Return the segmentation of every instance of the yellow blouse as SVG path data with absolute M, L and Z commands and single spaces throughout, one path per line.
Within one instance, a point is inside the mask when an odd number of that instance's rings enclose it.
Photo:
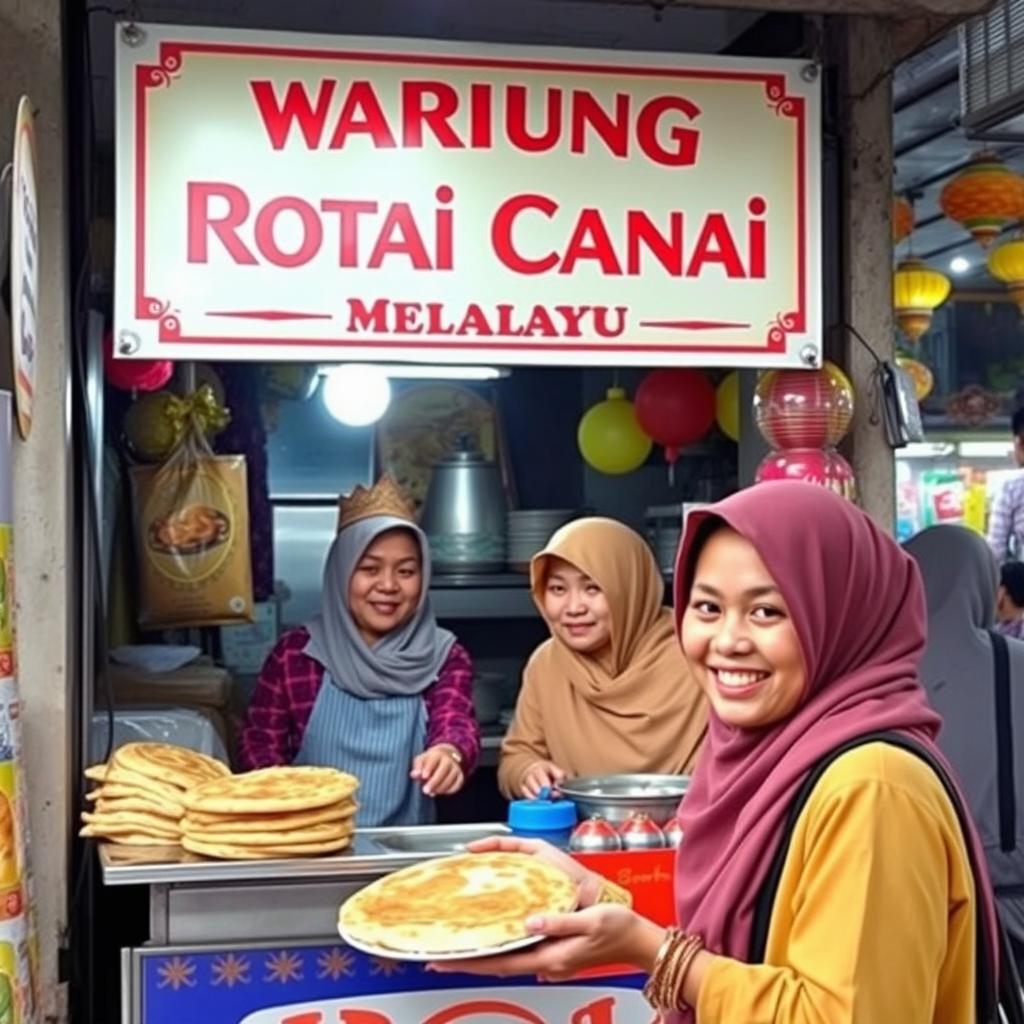
M 934 772 L 915 755 L 882 743 L 871 743 L 843 755 L 824 773 L 798 820 L 784 868 L 771 920 L 764 965 L 752 965 L 720 957 L 711 962 L 702 980 L 696 1010 L 697 1024 L 972 1024 L 975 1017 L 975 895 L 968 857 L 955 812 Z

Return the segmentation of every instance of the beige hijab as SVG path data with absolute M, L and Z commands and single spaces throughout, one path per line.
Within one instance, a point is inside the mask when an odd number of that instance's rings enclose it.
M 553 635 L 537 649 L 526 668 L 515 721 L 504 744 L 498 779 L 505 794 L 515 793 L 523 775 L 535 760 L 551 760 L 571 775 L 632 772 L 683 773 L 691 770 L 707 727 L 707 706 L 682 654 L 669 609 L 663 607 L 664 583 L 650 548 L 637 533 L 615 520 L 591 517 L 572 522 L 555 533 L 545 549 L 531 560 L 531 587 L 535 603 L 544 616 L 543 595 L 551 560 L 558 557 L 592 578 L 603 590 L 611 607 L 611 655 L 601 660 L 574 652 Z

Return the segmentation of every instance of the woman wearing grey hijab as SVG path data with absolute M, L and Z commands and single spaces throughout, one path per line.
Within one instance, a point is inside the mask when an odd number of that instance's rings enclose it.
M 931 702 L 945 720 L 937 741 L 958 772 L 984 846 L 1001 914 L 1021 965 L 1024 955 L 1024 642 L 994 634 L 998 568 L 983 537 L 961 526 L 943 525 L 926 529 L 904 545 L 917 562 L 925 582 L 928 617 L 928 642 L 920 674 Z
M 414 521 L 410 503 L 386 476 L 368 491 L 360 487 L 340 503 L 339 531 L 327 556 L 320 614 L 305 625 L 284 633 L 265 663 L 248 710 L 240 742 L 240 761 L 246 770 L 280 764 L 327 765 L 359 777 L 359 827 L 428 823 L 434 820 L 434 797 L 458 792 L 479 756 L 479 729 L 473 712 L 471 660 L 452 633 L 438 627 L 429 603 L 430 557 L 426 538 Z

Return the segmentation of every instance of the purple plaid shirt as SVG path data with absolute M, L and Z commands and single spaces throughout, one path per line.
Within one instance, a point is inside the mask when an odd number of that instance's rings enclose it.
M 303 626 L 283 633 L 264 665 L 244 720 L 239 743 L 239 761 L 244 770 L 291 763 L 297 754 L 324 676 L 324 666 L 303 652 L 310 636 Z M 455 642 L 436 680 L 423 693 L 427 714 L 426 748 L 442 743 L 452 744 L 462 754 L 464 774 L 468 776 L 475 768 L 480 753 L 480 733 L 473 706 L 473 667 L 468 652 Z
M 1020 557 L 1024 543 L 1024 474 L 1007 480 L 992 507 L 988 523 L 987 538 L 998 562 L 1002 563 L 1009 558 Z

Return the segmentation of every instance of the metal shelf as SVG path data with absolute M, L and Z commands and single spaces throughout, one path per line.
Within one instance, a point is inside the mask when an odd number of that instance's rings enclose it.
M 529 591 L 528 576 L 518 573 L 436 575 L 432 578 L 430 593 L 432 607 L 438 619 L 477 619 L 536 618 L 538 614 Z

